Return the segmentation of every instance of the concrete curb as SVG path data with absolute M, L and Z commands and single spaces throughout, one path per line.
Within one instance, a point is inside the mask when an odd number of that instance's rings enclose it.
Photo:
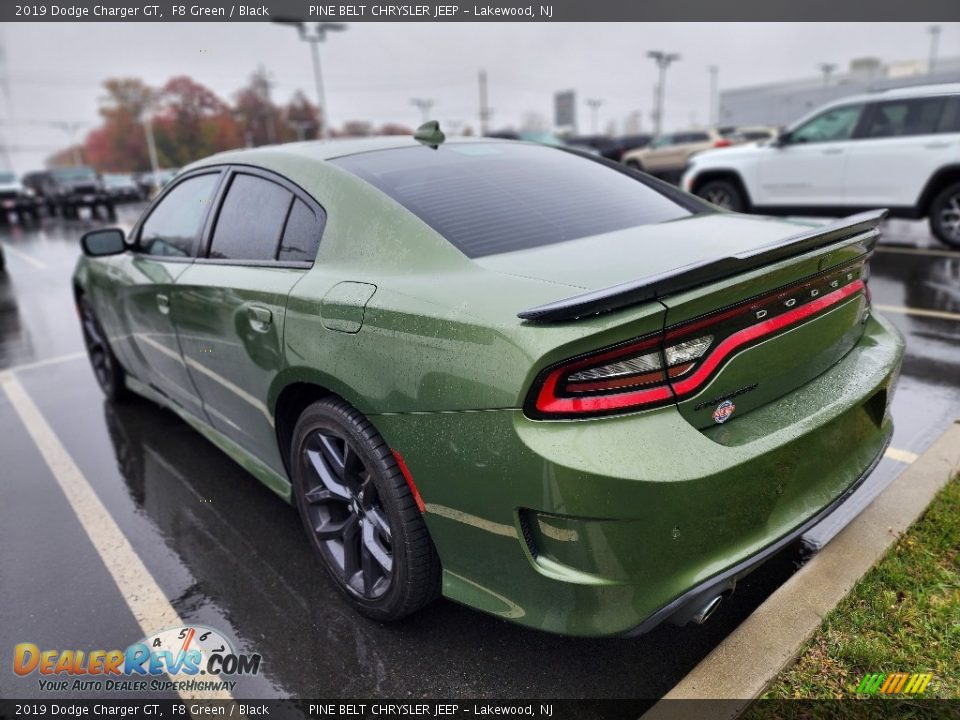
M 824 616 L 833 609 L 899 536 L 921 515 L 935 495 L 960 468 L 960 423 L 952 425 L 880 495 L 820 552 L 777 590 L 651 709 L 642 716 L 642 720 L 665 720 L 681 717 L 685 704 L 667 702 L 679 699 L 719 699 L 740 701 L 697 706 L 698 717 L 708 720 L 725 720 L 738 716 L 754 697 L 759 696 L 782 669 L 795 658 L 804 642 L 818 629 Z

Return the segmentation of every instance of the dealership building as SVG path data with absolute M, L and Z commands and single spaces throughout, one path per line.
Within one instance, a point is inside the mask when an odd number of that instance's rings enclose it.
M 885 63 L 876 58 L 862 58 L 851 61 L 848 71 L 800 80 L 738 88 L 722 91 L 720 95 L 719 111 L 720 125 L 755 125 L 784 126 L 831 100 L 862 93 L 912 85 L 960 82 L 960 57 L 938 59 L 932 74 L 927 61 L 905 61 Z

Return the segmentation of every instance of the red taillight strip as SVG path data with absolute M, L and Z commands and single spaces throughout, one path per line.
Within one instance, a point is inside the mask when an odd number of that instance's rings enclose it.
M 563 371 L 560 369 L 550 374 L 544 383 L 537 399 L 536 408 L 539 412 L 555 414 L 564 413 L 586 413 L 607 411 L 636 405 L 653 403 L 671 399 L 673 394 L 669 387 L 665 385 L 642 390 L 606 395 L 588 396 L 571 398 L 565 397 L 556 397 L 554 393 L 558 378 Z
M 864 282 L 859 279 L 850 284 L 787 312 L 743 329 L 726 338 L 705 358 L 697 369 L 691 376 L 673 384 L 674 390 L 679 397 L 698 388 L 724 360 L 742 346 L 783 329 L 840 302 L 865 288 Z

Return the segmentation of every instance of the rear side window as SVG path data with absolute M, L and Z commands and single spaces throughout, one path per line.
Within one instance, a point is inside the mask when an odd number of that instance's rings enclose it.
M 901 100 L 875 104 L 866 118 L 866 126 L 862 134 L 863 138 L 880 138 L 931 134 L 936 132 L 944 106 L 944 98 L 933 97 Z
M 938 132 L 943 133 L 956 133 L 960 132 L 960 96 L 951 96 L 946 101 L 946 106 L 939 125 Z
M 278 244 L 292 199 L 292 193 L 275 183 L 252 175 L 236 174 L 233 179 L 219 213 L 209 252 L 209 258 L 240 260 L 272 260 L 276 258 Z
M 355 174 L 403 205 L 471 258 L 532 248 L 627 228 L 678 219 L 690 215 L 692 211 L 635 178 L 603 164 L 559 149 L 542 146 L 502 143 L 450 143 L 437 148 L 417 147 L 368 152 L 335 159 L 331 162 Z
M 199 237 L 201 227 L 208 211 L 213 192 L 219 180 L 219 173 L 211 173 L 189 178 L 180 182 L 162 198 L 143 224 L 139 238 L 139 252 L 151 255 L 180 257 L 193 256 L 194 246 Z
M 313 210 L 299 199 L 295 199 L 287 220 L 280 246 L 277 259 L 286 262 L 311 262 L 315 259 L 323 226 L 323 219 L 317 217 Z

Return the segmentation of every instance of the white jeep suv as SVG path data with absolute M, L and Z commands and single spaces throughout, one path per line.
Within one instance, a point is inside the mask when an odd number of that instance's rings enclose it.
M 700 153 L 692 157 L 681 182 L 683 188 L 727 209 L 770 214 L 805 214 L 842 215 L 865 209 L 888 207 L 893 216 L 912 218 L 928 217 L 932 234 L 947 244 L 960 246 L 960 83 L 902 88 L 846 98 L 828 104 L 795 123 L 773 141 Z

